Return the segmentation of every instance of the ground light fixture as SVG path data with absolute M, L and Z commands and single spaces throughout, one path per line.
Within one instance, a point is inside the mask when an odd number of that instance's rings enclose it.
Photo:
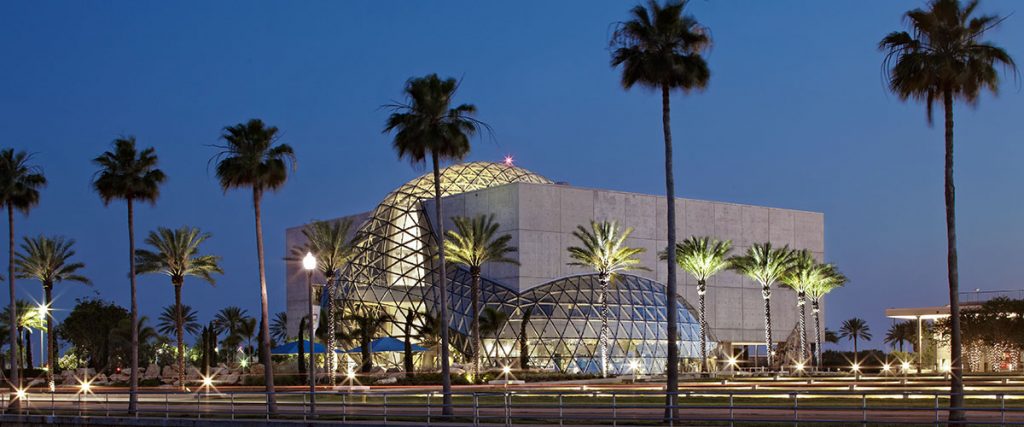
M 79 389 L 78 393 L 81 394 L 91 394 L 91 385 L 92 381 L 91 379 L 87 379 L 85 380 L 79 380 Z
M 26 400 L 27 398 L 27 391 L 23 388 L 18 388 L 16 391 L 16 398 L 19 400 Z

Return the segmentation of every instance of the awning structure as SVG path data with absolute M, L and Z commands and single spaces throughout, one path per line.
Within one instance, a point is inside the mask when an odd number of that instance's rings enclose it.
M 397 352 L 404 352 L 405 350 L 404 342 L 392 337 L 384 337 L 371 342 L 370 348 L 372 353 Z M 429 349 L 418 345 L 414 344 L 411 346 L 413 352 L 421 352 L 426 351 Z M 361 347 L 355 347 L 341 352 L 345 353 L 361 353 Z

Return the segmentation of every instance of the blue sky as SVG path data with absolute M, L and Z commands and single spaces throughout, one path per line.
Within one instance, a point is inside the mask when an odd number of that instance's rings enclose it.
M 632 2 L 610 1 L 576 2 L 63 2 L 0 2 L 0 124 L 2 145 L 32 152 L 50 180 L 38 208 L 16 220 L 17 235 L 62 234 L 73 238 L 95 286 L 60 285 L 58 307 L 69 308 L 77 297 L 95 295 L 127 305 L 125 208 L 117 203 L 105 208 L 88 186 L 95 169 L 89 162 L 121 134 L 156 148 L 169 179 L 156 206 L 137 210 L 139 234 L 160 226 L 195 225 L 214 234 L 206 250 L 223 256 L 226 274 L 215 287 L 196 281 L 186 282 L 185 299 L 207 320 L 222 306 L 238 305 L 258 314 L 258 288 L 251 207 L 246 192 L 222 193 L 207 165 L 221 128 L 256 116 L 282 129 L 282 141 L 296 148 L 299 167 L 283 190 L 266 198 L 264 216 L 272 312 L 284 309 L 283 231 L 288 225 L 370 209 L 386 192 L 422 172 L 397 159 L 381 129 L 387 113 L 378 106 L 399 97 L 405 79 L 431 72 L 463 78 L 458 99 L 476 104 L 482 118 L 496 129 L 494 140 L 476 141 L 469 159 L 496 161 L 511 153 L 520 165 L 557 180 L 584 186 L 663 194 L 660 99 L 649 91 L 620 89 L 617 71 L 609 67 L 608 39 L 614 22 L 625 19 Z M 852 281 L 829 300 L 829 327 L 855 315 L 869 320 L 878 344 L 889 323 L 881 313 L 888 306 L 938 305 L 946 301 L 941 129 L 927 127 L 923 105 L 903 103 L 885 91 L 877 42 L 885 33 L 902 27 L 901 14 L 923 1 L 826 2 L 815 1 L 725 2 L 694 0 L 687 9 L 711 29 L 716 44 L 708 57 L 713 76 L 707 92 L 672 97 L 677 189 L 681 196 L 825 212 L 827 260 L 838 263 Z M 961 286 L 966 289 L 1021 289 L 1015 273 L 1024 233 L 1020 223 L 1024 103 L 1019 84 L 1010 77 L 998 97 L 984 96 L 977 110 L 958 105 L 956 127 Z M 140 278 L 140 309 L 153 318 L 174 296 L 165 277 Z M 989 37 L 1024 61 L 1024 26 L 1016 14 Z M 981 9 L 1011 15 L 1021 3 L 985 0 Z M 36 282 L 19 281 L 19 296 L 40 298 Z

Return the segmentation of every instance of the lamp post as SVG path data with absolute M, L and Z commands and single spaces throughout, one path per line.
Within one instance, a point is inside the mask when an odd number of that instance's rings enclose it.
M 315 378 L 314 349 L 313 340 L 314 336 L 313 313 L 313 290 L 312 275 L 317 266 L 317 260 L 311 252 L 307 252 L 302 261 L 303 267 L 307 272 L 308 304 L 308 313 L 309 319 L 308 323 L 309 349 L 309 389 L 310 395 L 311 413 L 315 414 L 316 410 L 315 391 Z

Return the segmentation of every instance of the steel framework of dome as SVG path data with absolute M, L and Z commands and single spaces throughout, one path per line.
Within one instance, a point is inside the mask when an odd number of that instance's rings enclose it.
M 356 254 L 342 273 L 339 287 L 333 297 L 349 308 L 362 304 L 381 305 L 393 316 L 396 324 L 404 324 L 407 311 L 436 315 L 439 311 L 434 284 L 437 280 L 436 255 L 437 240 L 421 202 L 433 197 L 433 175 L 429 173 L 411 181 L 388 194 L 357 232 Z M 525 310 L 533 308 L 525 329 L 532 367 L 556 368 L 572 372 L 596 372 L 597 331 L 599 320 L 594 307 L 596 276 L 580 275 L 558 279 L 520 294 L 486 278 L 481 279 L 482 307 L 492 307 L 509 317 L 503 328 L 484 339 L 484 355 L 489 365 L 496 366 L 518 360 L 520 335 Z M 611 333 L 610 372 L 625 372 L 630 361 L 637 361 L 645 373 L 663 372 L 667 349 L 664 285 L 637 276 L 620 275 L 609 296 Z M 521 168 L 497 163 L 475 162 L 450 166 L 441 172 L 442 197 L 518 182 L 550 184 L 550 180 Z M 470 319 L 470 275 L 465 269 L 448 267 L 451 340 L 452 347 L 463 354 L 467 354 Z M 680 299 L 679 316 L 681 357 L 696 357 L 699 344 L 697 323 L 687 304 Z M 394 327 L 391 334 L 401 338 L 400 328 Z

